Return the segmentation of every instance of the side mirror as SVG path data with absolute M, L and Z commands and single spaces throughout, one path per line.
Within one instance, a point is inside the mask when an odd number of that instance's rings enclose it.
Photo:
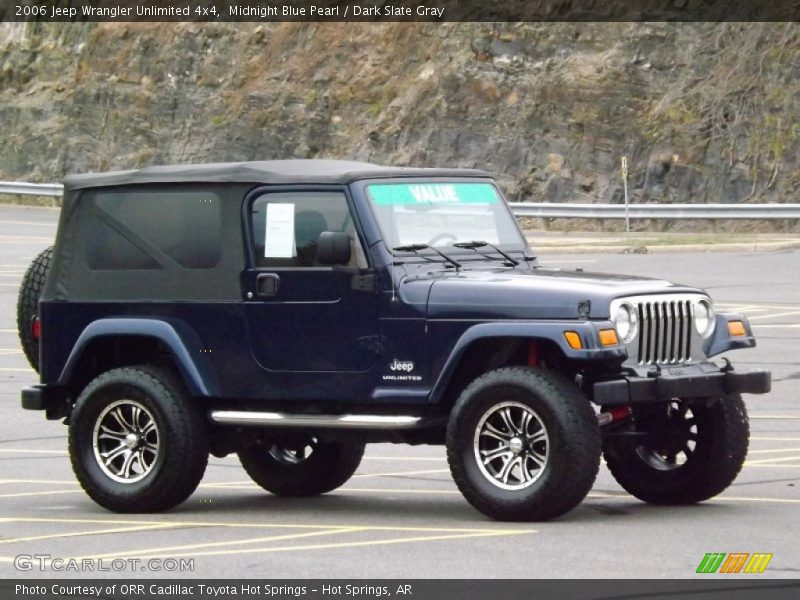
M 319 263 L 327 265 L 341 265 L 346 264 L 350 261 L 351 255 L 351 242 L 350 237 L 347 233 L 337 232 L 325 231 L 320 234 L 318 240 L 316 258 Z

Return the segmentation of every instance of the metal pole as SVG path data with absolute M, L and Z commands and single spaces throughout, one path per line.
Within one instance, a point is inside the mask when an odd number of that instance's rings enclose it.
M 627 238 L 630 238 L 630 229 L 629 208 L 628 185 L 627 186 L 628 170 L 627 157 L 623 156 L 621 160 L 622 173 L 624 190 L 625 214 L 625 225 Z

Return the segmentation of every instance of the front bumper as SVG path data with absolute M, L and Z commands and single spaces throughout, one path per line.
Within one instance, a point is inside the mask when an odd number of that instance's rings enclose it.
M 721 396 L 726 394 L 743 393 L 760 394 L 769 392 L 771 388 L 771 375 L 769 371 L 759 370 L 737 371 L 727 368 L 721 368 L 714 363 L 709 362 L 690 365 L 661 368 L 660 372 L 654 372 L 646 376 L 626 375 L 616 379 L 593 383 L 592 398 L 595 403 L 601 406 L 616 406 L 640 403 L 669 401 L 674 398 L 686 399 Z

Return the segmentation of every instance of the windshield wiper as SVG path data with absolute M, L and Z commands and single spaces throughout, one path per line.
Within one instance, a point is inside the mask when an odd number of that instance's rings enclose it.
M 461 269 L 461 264 L 434 247 L 429 245 L 419 243 L 421 244 L 411 244 L 393 247 L 391 250 L 401 252 L 408 252 L 419 253 L 419 251 L 426 249 L 432 250 L 441 256 L 446 261 L 455 267 L 457 271 Z
M 452 246 L 459 248 L 476 250 L 487 246 L 493 249 L 502 256 L 515 267 L 519 265 L 519 261 L 511 257 L 511 256 L 494 245 L 482 240 L 475 240 L 471 241 L 453 243 Z

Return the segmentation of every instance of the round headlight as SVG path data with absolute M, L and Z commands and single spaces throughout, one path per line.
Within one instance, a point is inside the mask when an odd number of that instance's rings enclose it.
M 710 302 L 701 299 L 695 306 L 694 315 L 694 321 L 696 330 L 702 337 L 707 338 L 713 333 L 716 317 L 714 309 Z
M 631 305 L 627 304 L 621 304 L 617 309 L 616 313 L 613 317 L 613 321 L 618 335 L 622 343 L 628 343 L 635 338 L 638 332 L 638 315 Z

